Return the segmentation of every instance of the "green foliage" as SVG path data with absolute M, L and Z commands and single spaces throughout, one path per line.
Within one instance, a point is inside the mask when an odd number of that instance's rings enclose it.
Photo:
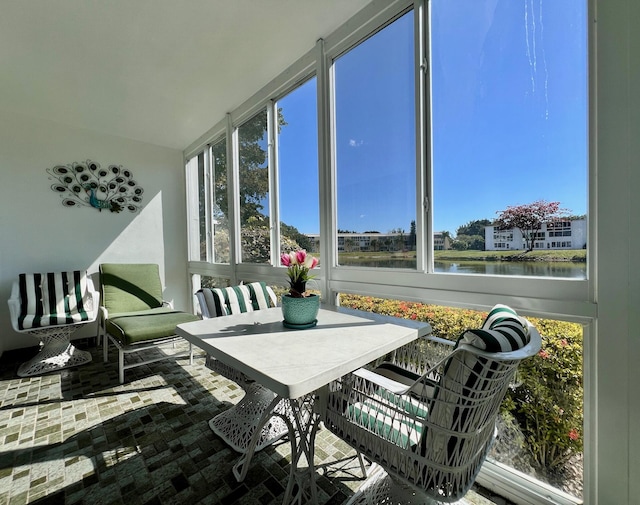
M 466 224 L 459 227 L 456 233 L 459 239 L 461 235 L 470 236 L 479 236 L 484 237 L 485 233 L 485 227 L 491 225 L 491 221 L 487 219 L 480 220 L 471 221 Z
M 510 392 L 507 405 L 521 425 L 534 460 L 539 467 L 554 471 L 560 468 L 574 455 L 583 451 L 583 409 L 582 328 L 579 324 L 559 321 L 531 318 L 531 322 L 538 330 L 542 336 L 542 348 L 538 356 L 521 363 L 518 373 L 520 385 Z
M 281 235 L 290 239 L 296 242 L 300 246 L 293 250 L 304 249 L 309 251 L 313 248 L 313 243 L 309 237 L 299 232 L 297 228 L 291 225 L 288 225 L 281 221 L 280 227 Z
M 485 249 L 485 240 L 484 236 L 476 235 L 458 235 L 452 245 L 455 250 L 477 250 L 481 251 Z
M 523 361 L 519 367 L 517 377 L 518 384 L 509 391 L 502 405 L 504 411 L 517 420 L 525 438 L 532 462 L 544 471 L 552 473 L 558 470 L 575 454 L 583 452 L 582 328 L 579 324 L 545 319 L 528 318 L 542 335 L 542 348 L 538 355 Z M 429 322 L 435 336 L 455 341 L 467 329 L 480 327 L 488 314 L 477 311 L 355 295 L 342 294 L 340 300 L 341 306 L 387 315 Z

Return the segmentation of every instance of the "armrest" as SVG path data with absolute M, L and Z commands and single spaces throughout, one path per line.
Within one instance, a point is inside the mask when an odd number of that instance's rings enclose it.
M 454 342 L 436 337 L 427 336 L 422 338 L 430 349 L 420 355 L 415 354 L 417 349 L 411 349 L 406 353 L 394 353 L 393 360 L 380 363 L 373 369 L 361 368 L 351 373 L 353 375 L 383 388 L 396 395 L 414 394 L 424 399 L 430 397 L 437 382 L 444 363 L 454 354 L 459 351 Z M 425 345 L 418 351 L 425 351 Z M 436 351 L 432 352 L 435 345 Z

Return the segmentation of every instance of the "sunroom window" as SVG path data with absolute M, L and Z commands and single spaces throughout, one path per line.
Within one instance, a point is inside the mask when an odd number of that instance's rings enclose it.
M 412 10 L 393 22 L 335 60 L 333 65 L 335 102 L 335 135 L 338 263 L 342 266 L 384 267 L 416 269 L 415 226 L 416 218 L 416 142 L 414 19 Z
M 588 161 L 587 2 L 583 0 L 500 2 L 477 0 L 430 0 L 430 16 L 433 201 L 433 230 L 448 235 L 447 250 L 435 254 L 435 272 L 587 278 L 587 183 Z M 568 223 L 569 241 L 555 241 L 543 235 L 556 220 Z M 514 218 L 497 224 L 496 219 L 511 207 Z M 494 233 L 508 231 L 512 234 L 508 241 L 494 239 Z M 538 217 L 538 224 L 529 224 L 526 217 Z

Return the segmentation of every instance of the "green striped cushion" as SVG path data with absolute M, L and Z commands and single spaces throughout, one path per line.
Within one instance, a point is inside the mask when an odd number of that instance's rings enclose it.
M 529 341 L 529 336 L 527 331 L 521 320 L 513 309 L 503 305 L 496 305 L 490 312 L 485 321 L 481 329 L 471 329 L 466 331 L 460 338 L 458 343 L 470 344 L 480 349 L 490 352 L 508 352 L 517 350 L 525 346 Z
M 76 271 L 71 272 L 23 274 L 19 274 L 19 290 L 21 307 L 18 319 L 18 326 L 20 330 L 42 327 L 76 323 L 90 320 L 85 307 L 85 298 L 87 294 L 87 285 L 86 272 Z
M 420 441 L 423 425 L 414 418 L 427 418 L 427 407 L 422 403 L 400 396 L 394 395 L 381 389 L 378 394 L 361 402 L 350 405 L 348 417 L 361 426 L 388 441 L 405 448 L 414 446 Z
M 253 283 L 240 285 L 223 288 L 203 288 L 196 293 L 201 309 L 203 317 L 208 318 L 242 313 L 271 307 L 270 297 L 265 282 L 255 282 Z

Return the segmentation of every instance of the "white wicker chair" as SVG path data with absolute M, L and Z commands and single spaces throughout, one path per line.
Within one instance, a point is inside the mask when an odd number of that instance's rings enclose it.
M 385 470 L 375 468 L 359 492 L 350 500 L 350 504 L 398 504 L 423 503 L 428 499 L 444 502 L 455 502 L 465 495 L 473 483 L 495 437 L 495 423 L 501 403 L 521 360 L 536 354 L 541 346 L 540 334 L 528 321 L 504 306 L 495 306 L 482 329 L 466 331 L 457 343 L 427 336 L 397 350 L 383 362 L 350 374 L 331 384 L 324 425 Z
M 78 350 L 70 341 L 71 335 L 80 326 L 94 322 L 97 316 L 99 295 L 85 271 L 71 271 L 50 273 L 20 274 L 19 279 L 13 283 L 11 296 L 8 302 L 13 329 L 17 332 L 29 334 L 39 340 L 41 344 L 39 352 L 32 358 L 19 367 L 17 373 L 20 377 L 33 376 L 84 364 L 91 362 L 92 358 L 90 352 Z
M 275 393 L 250 379 L 237 369 L 207 354 L 206 366 L 217 373 L 238 384 L 245 390 L 245 396 L 236 404 L 213 418 L 209 422 L 209 427 L 231 447 L 243 455 L 231 469 L 239 483 L 245 478 L 254 453 L 276 442 L 288 434 L 287 424 L 279 414 L 289 417 L 289 402 L 277 400 Z M 219 317 L 254 310 L 277 306 L 277 297 L 271 288 L 262 282 L 223 288 L 204 288 L 195 293 L 203 318 Z

